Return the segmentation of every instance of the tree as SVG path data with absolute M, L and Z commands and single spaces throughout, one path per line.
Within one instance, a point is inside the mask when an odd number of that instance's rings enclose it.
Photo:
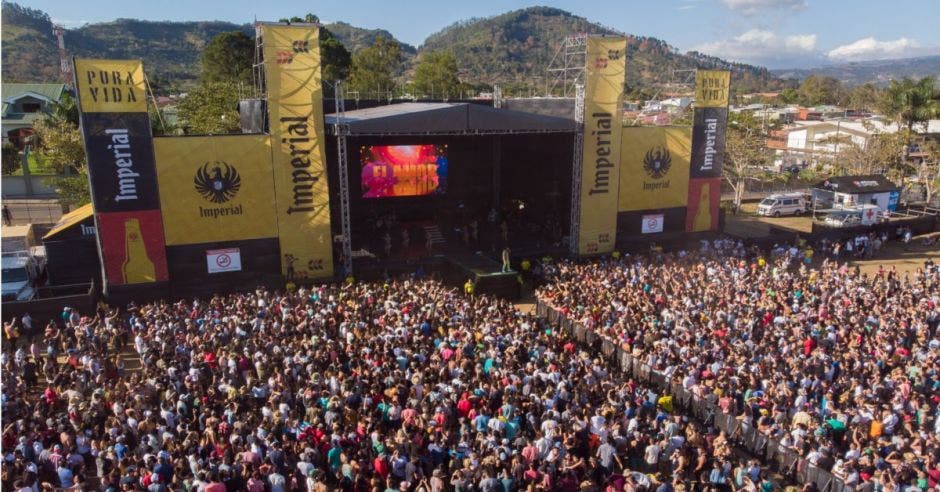
M 458 71 L 456 57 L 450 52 L 442 51 L 423 54 L 415 70 L 413 82 L 413 89 L 416 96 L 425 95 L 446 99 L 460 95 L 460 82 L 458 78 Z
M 876 110 L 880 103 L 883 96 L 883 90 L 871 83 L 867 83 L 853 88 L 848 92 L 846 103 L 847 109 L 870 111 Z
M 400 64 L 402 59 L 400 46 L 395 42 L 378 35 L 372 46 L 362 49 L 352 57 L 352 64 L 350 74 L 350 89 L 362 93 L 373 94 L 377 97 L 383 97 L 386 92 L 392 90 L 395 84 L 393 76 Z
M 843 100 L 845 92 L 840 81 L 832 77 L 828 77 L 816 75 L 809 75 L 800 85 L 797 91 L 799 104 L 806 106 L 814 106 L 822 104 L 838 104 Z
M 85 167 L 85 153 L 82 136 L 79 131 L 78 126 L 65 119 L 60 119 L 48 115 L 34 122 L 33 129 L 33 134 L 30 139 L 30 149 L 51 164 L 58 174 L 63 174 L 67 168 L 78 171 Z
M 792 104 L 797 103 L 799 99 L 799 95 L 796 89 L 792 88 L 786 88 L 781 91 L 779 96 L 783 103 L 788 104 Z
M 724 164 L 722 173 L 725 180 L 731 187 L 734 195 L 733 202 L 736 208 L 740 208 L 749 181 L 760 181 L 768 179 L 762 167 L 767 161 L 769 157 L 766 145 L 766 137 L 759 122 L 754 119 L 752 114 L 743 112 L 733 115 L 728 125 Z
M 57 120 L 69 122 L 77 127 L 79 123 L 79 113 L 78 106 L 72 95 L 68 92 L 63 92 L 58 102 L 52 103 L 50 116 Z
M 321 26 L 319 29 L 319 39 L 321 54 L 321 76 L 324 84 L 346 79 L 349 75 L 352 58 L 350 53 L 334 34 L 326 28 Z
M 68 100 L 66 104 L 35 122 L 33 126 L 34 132 L 30 139 L 30 148 L 41 157 L 50 162 L 59 175 L 48 180 L 56 188 L 60 203 L 65 206 L 79 206 L 90 202 L 89 186 L 83 142 L 78 126 L 69 119 Z M 73 174 L 61 175 L 65 173 Z
M 907 128 L 909 132 L 913 132 L 915 125 L 926 125 L 929 120 L 940 114 L 940 95 L 936 91 L 934 77 L 930 76 L 917 80 L 906 77 L 900 82 L 893 80 L 886 91 L 881 108 L 885 115 L 893 119 Z
M 297 16 L 293 16 L 289 18 L 283 18 L 279 19 L 279 22 L 288 24 L 295 23 L 302 23 L 319 24 L 320 22 L 319 17 L 311 13 L 307 13 L 303 18 Z
M 241 31 L 222 32 L 211 39 L 204 51 L 201 60 L 202 66 L 201 79 L 208 82 L 240 82 L 248 84 L 252 83 L 252 68 L 254 60 L 255 43 L 253 39 Z
M 841 175 L 846 174 L 857 175 L 885 173 L 897 180 L 901 179 L 913 170 L 905 156 L 906 143 L 909 137 L 906 130 L 895 132 L 879 132 L 869 123 L 863 122 L 870 135 L 864 143 L 860 143 L 845 135 L 834 136 L 827 139 L 823 142 L 833 146 L 834 152 L 830 157 L 833 173 Z
M 6 143 L 2 145 L 2 156 L 0 156 L 0 165 L 2 165 L 2 174 L 5 175 L 15 174 L 21 167 L 21 154 L 12 143 Z
M 925 155 L 921 164 L 917 168 L 916 180 L 919 182 L 923 190 L 924 202 L 929 205 L 940 187 L 940 142 L 928 139 L 921 146 L 921 150 Z
M 193 134 L 218 134 L 233 133 L 239 131 L 239 120 L 238 103 L 240 99 L 239 88 L 234 82 L 203 82 L 183 99 L 178 106 L 179 115 L 186 133 Z
M 83 168 L 76 174 L 55 177 L 48 180 L 55 188 L 58 196 L 59 202 L 63 207 L 63 212 L 67 208 L 72 208 L 84 205 L 91 202 L 89 184 L 89 180 L 86 169 Z

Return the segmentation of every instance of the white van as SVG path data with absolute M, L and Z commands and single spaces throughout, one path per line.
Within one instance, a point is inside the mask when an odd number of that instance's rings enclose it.
M 801 215 L 807 211 L 807 198 L 801 193 L 789 193 L 785 194 L 774 194 L 767 197 L 758 204 L 757 211 L 758 215 L 778 217 L 785 215 Z

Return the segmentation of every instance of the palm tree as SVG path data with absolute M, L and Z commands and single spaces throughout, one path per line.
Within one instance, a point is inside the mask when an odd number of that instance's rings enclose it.
M 910 134 L 916 124 L 926 125 L 929 120 L 940 114 L 940 96 L 935 88 L 935 79 L 932 75 L 918 80 L 906 77 L 900 82 L 893 80 L 886 91 L 882 109 L 887 116 L 894 119 L 905 126 Z

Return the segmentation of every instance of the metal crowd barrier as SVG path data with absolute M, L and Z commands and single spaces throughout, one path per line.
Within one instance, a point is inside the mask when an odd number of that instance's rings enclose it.
M 681 409 L 706 426 L 713 426 L 727 434 L 729 440 L 759 458 L 766 465 L 774 469 L 788 479 L 800 484 L 814 482 L 820 492 L 853 492 L 854 488 L 844 484 L 843 480 L 809 463 L 793 450 L 782 446 L 777 441 L 762 434 L 752 426 L 746 426 L 731 413 L 725 413 L 715 402 L 696 397 L 683 387 L 678 374 L 672 379 L 633 357 L 620 346 L 567 317 L 561 312 L 539 300 L 536 304 L 536 315 L 557 327 L 585 346 L 594 348 L 599 339 L 601 353 L 609 360 L 614 362 L 622 373 L 641 382 L 646 383 L 661 393 L 673 396 L 673 409 Z

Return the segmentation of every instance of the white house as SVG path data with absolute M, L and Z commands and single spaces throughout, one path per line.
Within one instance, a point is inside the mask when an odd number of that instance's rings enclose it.
M 778 151 L 778 161 L 796 162 L 808 164 L 815 163 L 818 157 L 836 154 L 846 145 L 850 143 L 865 148 L 873 137 L 883 134 L 890 134 L 899 131 L 898 125 L 878 119 L 868 119 L 863 121 L 842 119 L 819 121 L 799 121 L 786 130 L 787 134 L 785 149 Z M 926 128 L 916 125 L 915 132 L 922 134 L 940 134 L 940 120 L 930 120 Z
M 18 146 L 22 145 L 22 140 L 31 133 L 33 124 L 41 116 L 51 111 L 51 106 L 60 101 L 65 89 L 64 84 L 44 84 L 4 83 L 0 89 L 0 97 L 2 97 L 2 115 L 0 132 L 3 144 L 10 143 Z

